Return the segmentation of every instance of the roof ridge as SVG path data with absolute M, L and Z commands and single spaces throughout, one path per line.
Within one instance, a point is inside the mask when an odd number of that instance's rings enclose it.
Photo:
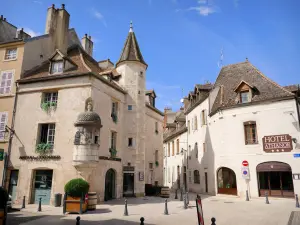
M 274 85 L 286 92 L 292 95 L 294 95 L 293 93 L 287 90 L 280 85 L 278 84 L 277 83 L 266 76 L 259 70 L 253 65 L 249 62 L 248 62 L 250 66 L 254 69 L 255 69 L 256 73 L 257 71 L 258 73 L 259 74 L 266 80 L 270 82 Z

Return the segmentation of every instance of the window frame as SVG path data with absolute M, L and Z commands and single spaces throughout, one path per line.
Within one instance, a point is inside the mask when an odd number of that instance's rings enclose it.
M 175 154 L 175 148 L 174 139 L 172 142 L 172 156 L 176 155 Z
M 187 121 L 188 125 L 188 134 L 190 134 L 190 120 Z
M 117 149 L 117 132 L 112 130 L 111 129 L 110 140 L 110 148 Z
M 19 59 L 18 58 L 18 48 L 17 47 L 15 48 L 6 48 L 5 51 L 3 61 L 11 61 Z M 7 52 L 10 50 L 16 50 L 15 57 L 16 58 L 6 58 L 7 54 Z
M 3 93 L 0 92 L 0 95 L 8 95 L 12 94 L 13 85 L 14 81 L 15 70 L 2 70 L 4 71 L 0 71 L 0 90 L 1 90 L 3 79 L 2 81 L 3 77 L 3 74 L 7 74 L 7 77 L 9 73 L 11 73 L 11 77 L 10 79 L 6 78 L 5 77 L 4 83 L 5 81 L 3 88 Z M 7 82 L 9 79 L 11 83 L 10 84 L 9 89 L 10 87 L 9 92 L 6 93 L 6 89 L 8 88 L 7 83 Z
M 180 144 L 179 139 L 176 140 L 177 148 L 177 154 L 178 156 L 180 152 L 179 148 L 180 150 Z
M 52 150 L 54 147 L 55 141 L 56 127 L 56 123 L 41 123 L 39 124 L 37 144 L 42 144 L 42 143 L 46 144 L 50 144 Z M 43 137 L 42 131 L 43 129 L 42 127 L 44 126 L 47 125 L 47 132 L 46 137 Z M 46 139 L 45 143 L 44 141 L 43 143 L 42 139 Z M 53 131 L 52 135 L 51 133 L 50 135 L 50 131 Z M 50 137 L 52 137 L 52 139 L 50 142 Z M 51 126 L 53 127 L 50 127 Z
M 54 92 L 44 92 L 43 95 L 43 102 L 45 102 L 56 103 L 57 105 L 58 97 L 58 91 Z M 56 96 L 53 95 L 56 94 Z M 49 95 L 51 96 L 46 96 Z M 51 100 L 46 100 L 49 99 Z M 49 97 L 51 98 L 48 98 Z
M 194 184 L 200 184 L 200 174 L 199 170 L 194 170 L 193 174 L 194 176 Z
M 166 156 L 170 157 L 170 142 L 168 142 L 168 155 Z
M 64 71 L 64 60 L 58 60 L 56 61 L 52 61 L 51 63 L 50 74 L 62 74 Z M 61 71 L 53 72 L 53 70 L 55 67 L 55 65 L 57 65 L 60 64 L 62 65 L 61 69 L 63 70 Z M 59 68 L 61 67 L 57 67 L 57 71 Z
M 127 109 L 128 111 L 132 111 L 133 109 L 133 105 L 128 105 Z
M 256 121 L 247 121 L 243 123 L 244 133 L 244 135 L 245 145 L 249 145 L 258 144 L 258 135 Z M 254 126 L 252 125 L 256 126 L 254 127 L 255 129 L 255 133 L 254 137 L 255 139 L 251 139 L 250 143 L 248 138 L 249 135 L 253 138 L 253 127 L 250 126 Z M 250 131 L 250 134 L 249 134 L 246 132 Z M 249 130 L 248 129 L 248 127 L 250 127 Z
M 250 90 L 243 90 L 245 91 L 240 91 L 239 93 L 240 103 L 243 104 L 251 102 L 250 101 Z M 247 102 L 243 102 L 243 98 L 242 95 L 244 94 L 247 93 Z
M 134 144 L 133 141 L 134 143 L 133 137 L 128 137 L 128 147 L 133 147 L 134 145 Z M 131 146 L 130 143 L 130 139 L 131 141 Z
M 3 129 L 0 130 L 1 134 L 0 134 L 1 135 L 3 135 L 3 137 L 2 139 L 0 135 L 0 139 L 0 141 L 4 141 L 6 140 L 5 137 L 6 139 L 5 134 L 5 129 L 8 122 L 8 112 L 4 111 L 2 112 L 0 112 L 0 127 L 1 129 L 1 124 L 3 124 Z M 2 116 L 5 115 L 4 117 L 4 121 L 2 121 Z

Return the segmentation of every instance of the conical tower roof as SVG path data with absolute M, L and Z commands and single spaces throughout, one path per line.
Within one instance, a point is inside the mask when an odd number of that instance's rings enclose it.
M 119 63 L 126 61 L 137 61 L 147 66 L 146 62 L 144 60 L 138 44 L 135 34 L 134 35 L 132 23 L 131 21 L 129 33 L 128 35 L 124 46 L 120 57 L 117 63 L 116 64 L 117 67 Z

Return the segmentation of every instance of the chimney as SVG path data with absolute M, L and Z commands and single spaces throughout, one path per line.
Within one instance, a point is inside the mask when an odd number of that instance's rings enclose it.
M 1 15 L 0 18 L 0 20 L 3 20 L 3 15 Z
M 19 39 L 23 39 L 23 36 L 24 32 L 22 27 L 21 30 L 17 30 L 16 33 L 16 38 Z
M 84 50 L 91 56 L 92 56 L 93 52 L 93 43 L 91 39 L 91 36 L 88 37 L 86 33 L 85 36 L 82 38 L 81 43 Z
M 69 21 L 70 17 L 69 13 L 65 10 L 65 4 L 62 4 L 61 8 L 59 9 L 55 9 L 55 5 L 53 3 L 52 6 L 48 8 L 46 23 L 45 32 L 47 35 L 48 33 L 51 38 L 51 42 L 53 46 L 53 51 L 57 49 L 59 49 L 62 53 L 66 54 L 67 53 L 68 41 L 68 37 Z
M 172 109 L 168 107 L 165 107 L 164 110 L 164 117 L 163 126 L 163 130 L 167 129 L 166 128 L 167 121 L 168 117 L 168 113 L 172 112 Z
M 6 22 L 6 18 L 2 19 Z

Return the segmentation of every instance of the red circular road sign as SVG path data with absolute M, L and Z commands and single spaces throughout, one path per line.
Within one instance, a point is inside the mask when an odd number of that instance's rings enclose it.
M 244 160 L 242 163 L 243 166 L 248 166 L 249 165 L 248 161 Z

